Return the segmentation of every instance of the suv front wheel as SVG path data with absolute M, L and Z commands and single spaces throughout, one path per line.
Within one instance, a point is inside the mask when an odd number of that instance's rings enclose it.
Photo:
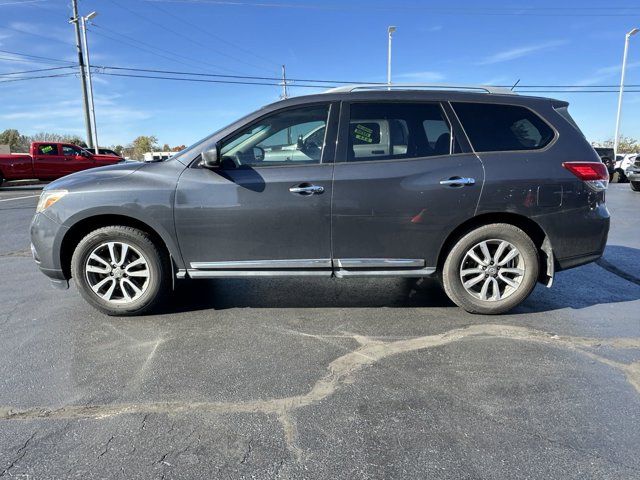
M 123 226 L 109 226 L 92 231 L 80 241 L 73 254 L 71 265 L 72 275 L 83 298 L 96 308 L 108 315 L 134 315 L 148 312 L 163 298 L 168 287 L 170 267 L 167 255 L 157 247 L 147 233 L 134 228 Z
M 446 258 L 442 273 L 442 281 L 445 291 L 452 301 L 469 313 L 498 314 L 509 311 L 527 298 L 532 291 L 538 279 L 539 263 L 538 251 L 530 237 L 522 230 L 512 225 L 497 223 L 480 227 L 466 234 L 456 242 Z

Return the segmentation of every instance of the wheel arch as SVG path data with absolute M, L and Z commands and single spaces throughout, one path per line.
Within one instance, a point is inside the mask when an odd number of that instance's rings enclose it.
M 161 234 L 155 229 L 147 223 L 134 217 L 120 214 L 98 214 L 100 215 L 89 216 L 82 219 L 73 224 L 65 233 L 60 245 L 60 263 L 64 275 L 67 279 L 71 278 L 71 259 L 74 251 L 79 242 L 90 232 L 103 227 L 119 225 L 126 226 L 139 229 L 149 234 L 154 242 L 168 255 L 171 260 L 172 269 L 176 268 L 176 259 L 180 259 L 179 252 L 172 251 L 173 249 Z
M 484 213 L 471 218 L 461 224 L 452 231 L 447 237 L 441 247 L 439 252 L 437 264 L 437 271 L 441 272 L 448 253 L 456 242 L 458 240 L 469 232 L 484 225 L 495 223 L 505 223 L 513 225 L 524 231 L 532 240 L 539 251 L 541 264 L 539 281 L 550 287 L 553 281 L 555 270 L 555 260 L 551 243 L 549 237 L 541 226 L 536 222 L 530 218 L 519 214 L 508 212 L 493 212 L 491 213 Z

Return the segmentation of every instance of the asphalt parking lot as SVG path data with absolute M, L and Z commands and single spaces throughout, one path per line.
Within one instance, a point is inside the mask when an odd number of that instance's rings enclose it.
M 609 245 L 603 261 L 559 274 L 552 290 L 539 285 L 529 299 L 511 314 L 494 317 L 469 315 L 451 304 L 437 286 L 406 280 L 335 280 L 331 279 L 221 280 L 183 284 L 167 313 L 136 318 L 108 318 L 89 307 L 74 290 L 55 291 L 30 258 L 28 228 L 41 186 L 0 188 L 0 476 L 28 479 L 109 478 L 292 478 L 585 479 L 638 479 L 640 475 L 640 196 L 625 185 L 610 185 L 608 204 L 613 216 Z

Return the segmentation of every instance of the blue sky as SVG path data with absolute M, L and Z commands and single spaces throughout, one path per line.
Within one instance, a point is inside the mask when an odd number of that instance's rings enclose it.
M 625 32 L 640 24 L 640 3 L 616 0 L 610 5 L 602 0 L 522 2 L 526 7 L 502 0 L 480 4 L 473 1 L 359 0 L 345 1 L 245 0 L 79 0 L 81 15 L 96 9 L 99 13 L 89 34 L 93 64 L 195 72 L 268 76 L 280 76 L 280 65 L 285 63 L 290 78 L 384 81 L 386 77 L 386 26 L 398 25 L 394 38 L 393 81 L 503 84 L 550 85 L 618 85 Z M 246 86 L 117 77 L 97 74 L 93 76 L 100 145 L 126 144 L 138 135 L 156 135 L 161 143 L 173 145 L 189 144 L 245 114 L 279 98 L 279 86 Z M 84 135 L 79 78 L 71 76 L 0 84 L 0 130 L 15 128 L 26 134 L 47 131 Z M 76 59 L 73 28 L 68 22 L 70 0 L 0 0 L 0 49 L 71 62 Z M 616 93 L 561 93 L 543 94 L 570 101 L 570 110 L 589 139 L 596 142 L 613 137 L 617 99 Z M 68 64 L 15 56 L 0 51 L 0 73 L 46 68 Z M 640 138 L 640 92 L 625 95 L 622 134 Z M 631 40 L 626 84 L 640 84 L 640 34 Z M 291 94 L 300 95 L 317 90 L 291 87 Z M 29 76 L 65 73 L 70 69 L 29 74 Z

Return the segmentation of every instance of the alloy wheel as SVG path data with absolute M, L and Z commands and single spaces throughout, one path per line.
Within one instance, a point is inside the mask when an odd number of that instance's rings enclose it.
M 497 239 L 490 239 L 478 243 L 468 250 L 464 257 L 460 267 L 460 279 L 466 291 L 475 298 L 485 301 L 498 301 L 508 297 L 518 290 L 524 277 L 525 271 L 525 265 L 523 257 L 518 249 L 508 241 Z
M 113 303 L 130 303 L 141 297 L 148 288 L 151 276 L 147 260 L 141 252 L 133 246 L 128 243 L 117 241 L 103 243 L 92 250 L 85 263 L 85 271 L 86 279 L 92 291 L 103 300 Z

